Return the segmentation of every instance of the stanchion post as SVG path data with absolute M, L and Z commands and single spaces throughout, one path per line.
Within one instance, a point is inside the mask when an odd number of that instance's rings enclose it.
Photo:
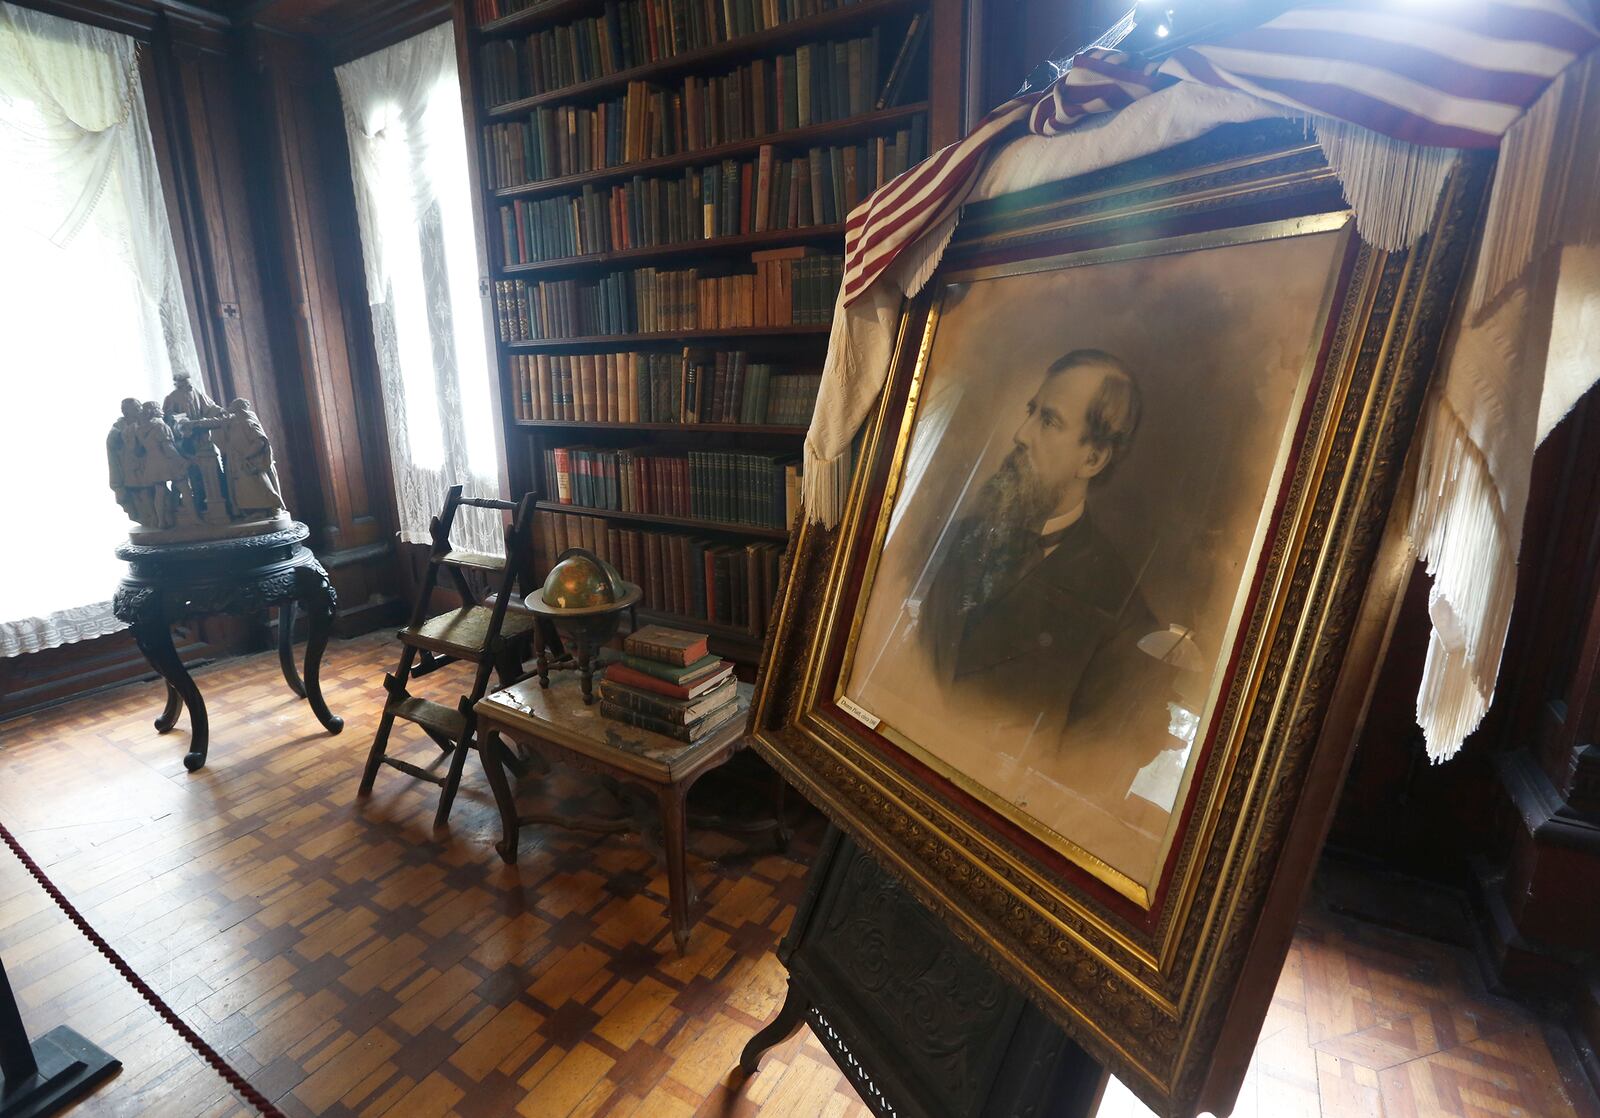
M 18 1006 L 3 965 L 0 960 L 0 1081 L 7 1085 L 18 1084 L 36 1075 L 38 1067 L 30 1042 L 22 1022 Z
M 10 982 L 0 961 L 0 1118 L 42 1118 L 59 1112 L 120 1068 L 120 1062 L 67 1026 L 58 1027 L 30 1044 Z

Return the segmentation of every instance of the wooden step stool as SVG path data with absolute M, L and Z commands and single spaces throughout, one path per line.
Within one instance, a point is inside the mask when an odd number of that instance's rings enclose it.
M 381 764 L 442 787 L 434 826 L 445 826 L 461 779 L 467 753 L 477 747 L 473 707 L 488 691 L 492 672 L 504 687 L 524 676 L 522 665 L 534 649 L 537 618 L 511 602 L 519 581 L 527 594 L 532 495 L 514 503 L 494 499 L 462 497 L 462 485 L 450 487 L 442 512 L 430 522 L 432 545 L 425 578 L 408 625 L 396 634 L 403 647 L 397 669 L 383 681 L 389 695 L 365 766 L 359 793 L 369 795 Z M 463 508 L 513 513 L 503 557 L 452 548 L 449 537 L 457 512 Z M 417 724 L 451 759 L 446 776 L 385 754 L 395 719 Z M 459 660 L 477 665 L 472 689 L 453 707 L 409 693 L 408 682 Z M 464 604 L 459 608 L 427 617 L 441 573 L 447 571 Z M 466 576 L 469 569 L 500 578 L 492 604 L 480 599 Z

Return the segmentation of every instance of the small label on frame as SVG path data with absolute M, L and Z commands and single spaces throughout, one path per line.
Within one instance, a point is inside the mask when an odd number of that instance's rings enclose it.
M 846 696 L 840 695 L 837 700 L 838 707 L 870 729 L 875 730 L 881 722 L 879 718 Z

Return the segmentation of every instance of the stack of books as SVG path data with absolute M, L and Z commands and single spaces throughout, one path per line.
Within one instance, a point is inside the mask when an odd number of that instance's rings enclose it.
M 626 637 L 621 661 L 610 664 L 598 686 L 603 716 L 693 744 L 699 744 L 738 716 L 737 681 L 733 675 L 733 664 L 709 654 L 707 636 L 652 624 Z

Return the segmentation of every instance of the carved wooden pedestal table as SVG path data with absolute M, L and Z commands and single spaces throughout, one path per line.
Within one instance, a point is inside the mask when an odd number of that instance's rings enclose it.
M 747 684 L 738 684 L 739 715 L 701 743 L 691 745 L 601 716 L 598 706 L 583 703 L 580 682 L 575 673 L 554 674 L 547 690 L 534 677 L 483 698 L 474 708 L 481 732 L 484 767 L 502 819 L 503 838 L 495 847 L 506 862 L 516 861 L 519 829 L 534 822 L 597 832 L 638 832 L 650 837 L 654 821 L 637 813 L 604 818 L 519 813 L 504 769 L 506 748 L 501 735 L 532 748 L 547 760 L 594 772 L 623 785 L 643 788 L 656 802 L 661 830 L 661 853 L 667 870 L 672 933 L 680 953 L 687 945 L 694 891 L 688 876 L 686 853 L 688 791 L 703 775 L 727 762 L 745 746 L 744 728 L 751 690 Z M 757 822 L 753 829 L 774 830 L 781 845 L 788 838 L 782 818 L 781 782 L 774 819 Z M 696 819 L 695 824 L 724 829 L 725 821 Z
M 191 726 L 191 746 L 183 764 L 192 772 L 202 767 L 207 759 L 209 730 L 205 702 L 177 654 L 169 627 L 175 620 L 205 614 L 251 614 L 275 605 L 278 609 L 280 665 L 292 692 L 308 701 L 319 722 L 334 735 L 343 728 L 343 720 L 329 711 L 319 690 L 320 663 L 337 609 L 337 598 L 328 574 L 304 543 L 310 534 L 304 523 L 290 522 L 290 527 L 269 533 L 228 539 L 165 545 L 122 544 L 115 553 L 132 566 L 113 598 L 114 616 L 130 625 L 141 652 L 168 684 L 166 707 L 154 725 L 163 734 L 174 728 L 180 708 L 187 707 Z M 309 627 L 303 682 L 296 670 L 292 649 L 296 604 L 307 612 Z

